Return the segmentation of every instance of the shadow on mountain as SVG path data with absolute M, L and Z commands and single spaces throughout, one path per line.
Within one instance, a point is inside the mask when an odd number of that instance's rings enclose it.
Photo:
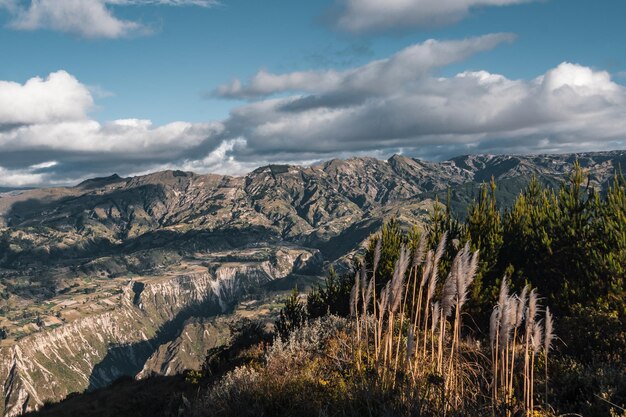
M 204 318 L 213 316 L 223 313 L 216 301 L 213 297 L 203 303 L 188 307 L 177 314 L 174 318 L 163 325 L 154 337 L 148 340 L 128 345 L 109 347 L 107 354 L 100 363 L 95 366 L 89 378 L 88 392 L 108 385 L 122 376 L 134 376 L 139 373 L 150 356 L 163 344 L 171 341 L 179 335 L 185 321 L 193 317 Z
M 92 192 L 78 196 L 69 196 L 32 198 L 14 203 L 6 216 L 10 227 L 22 228 L 26 234 L 32 234 L 36 239 L 19 239 L 16 250 L 0 237 L 0 248 L 5 249 L 0 257 L 0 265 L 11 267 L 63 265 L 72 267 L 79 263 L 88 263 L 91 259 L 121 255 L 147 250 L 162 249 L 178 253 L 187 251 L 228 250 L 261 243 L 265 244 L 280 241 L 280 237 L 274 229 L 256 225 L 249 225 L 243 230 L 225 226 L 218 230 L 189 230 L 185 231 L 163 230 L 170 222 L 179 223 L 180 219 L 170 219 L 165 215 L 167 198 L 164 185 L 155 184 L 141 184 L 136 186 L 103 193 Z M 125 180 L 116 175 L 110 177 L 93 179 L 82 183 L 78 187 L 87 189 Z M 201 216 L 212 207 L 199 207 L 188 215 L 194 217 Z M 173 171 L 172 178 L 179 179 L 180 175 Z M 74 232 L 65 236 L 57 233 Z
M 207 251 L 223 251 L 281 241 L 280 237 L 273 231 L 262 226 L 249 226 L 244 230 L 229 228 L 216 231 L 200 230 L 181 231 L 163 230 L 158 230 L 147 232 L 139 236 L 128 239 L 119 244 L 104 238 L 92 238 L 71 246 L 43 248 L 34 244 L 15 250 L 5 242 L 0 242 L 0 246 L 3 250 L 3 256 L 0 260 L 0 264 L 8 267 L 45 266 L 74 266 L 79 270 L 89 265 L 91 260 L 109 257 L 120 257 L 119 261 L 124 262 L 121 258 L 136 255 L 140 256 L 142 252 L 157 250 L 181 255 L 188 253 Z M 129 264 L 130 271 L 134 273 L 133 265 Z
M 89 193 L 77 195 L 41 198 L 30 198 L 26 200 L 15 202 L 5 217 L 10 227 L 29 226 L 41 226 L 73 228 L 79 231 L 83 229 L 85 225 L 94 215 L 94 210 L 99 209 L 109 212 L 116 210 L 119 215 L 116 219 L 117 223 L 110 219 L 102 223 L 113 228 L 121 226 L 132 219 L 134 207 L 140 207 L 150 214 L 154 204 L 163 202 L 166 198 L 165 187 L 157 184 L 143 184 L 135 187 L 116 190 L 104 193 Z M 91 184 L 87 183 L 85 189 L 90 189 Z M 68 224 L 68 219 L 72 220 Z
M 290 291 L 296 288 L 301 292 L 307 292 L 315 288 L 319 284 L 323 283 L 325 277 L 317 275 L 309 275 L 292 273 L 285 277 L 280 279 L 273 280 L 263 285 L 263 289 L 274 292 L 283 291 Z
M 118 174 L 114 174 L 106 177 L 101 177 L 93 178 L 86 180 L 77 185 L 75 188 L 86 190 L 90 190 L 103 187 L 112 184 L 116 183 L 127 182 L 129 178 L 121 178 Z
M 520 165 L 521 161 L 516 158 L 510 158 L 493 165 L 489 166 L 489 169 L 481 170 L 475 173 L 474 182 L 489 182 L 492 177 L 497 178 L 506 173 L 514 169 Z
M 57 403 L 46 403 L 40 410 L 24 414 L 25 417 L 150 417 L 167 417 L 180 415 L 179 411 L 184 404 L 183 397 L 189 399 L 197 395 L 198 386 L 187 382 L 184 375 L 176 375 L 174 376 L 156 376 L 137 381 L 130 377 L 122 377 L 112 383 L 108 387 L 85 393 L 77 393 L 71 394 L 65 399 Z
M 310 243 L 311 247 L 319 249 L 326 261 L 332 262 L 354 249 L 364 240 L 373 233 L 377 231 L 382 227 L 383 219 L 379 218 L 373 218 L 353 224 L 338 235 L 326 241 L 321 242 L 312 240 Z

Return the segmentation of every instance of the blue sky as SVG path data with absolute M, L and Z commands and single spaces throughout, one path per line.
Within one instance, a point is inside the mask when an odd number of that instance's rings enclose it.
M 39 185 L 71 183 L 92 175 L 102 175 L 117 171 L 125 176 L 168 167 L 238 174 L 268 162 L 311 163 L 323 159 L 361 155 L 385 157 L 397 152 L 433 160 L 473 152 L 566 152 L 623 148 L 626 131 L 622 117 L 626 108 L 626 30 L 623 24 L 626 2 L 619 0 L 542 0 L 450 0 L 444 9 L 439 0 L 320 0 L 316 1 L 176 0 L 0 0 L 0 185 Z M 286 111 L 282 106 L 308 98 L 323 104 Z M 380 60 L 388 62 L 372 76 L 367 67 Z M 25 88 L 34 77 L 42 78 L 37 88 Z M 381 117 L 368 131 L 357 128 Z M 529 103 L 538 103 L 540 110 L 528 112 Z M 549 75 L 556 82 L 537 87 Z M 403 50 L 411 57 L 393 60 Z M 239 88 L 232 89 L 231 81 L 238 80 Z M 454 44 L 472 39 L 471 44 Z

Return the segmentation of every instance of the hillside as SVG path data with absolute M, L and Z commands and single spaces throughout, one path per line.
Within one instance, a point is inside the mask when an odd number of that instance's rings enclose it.
M 89 180 L 74 187 L 11 191 L 0 195 L 0 325 L 7 333 L 0 345 L 0 383 L 4 386 L 0 409 L 7 415 L 18 415 L 75 392 L 103 387 L 123 375 L 168 375 L 198 364 L 205 349 L 218 345 L 228 337 L 228 324 L 221 319 L 231 314 L 272 319 L 281 303 L 280 294 L 297 284 L 302 288 L 316 282 L 330 264 L 344 265 L 343 261 L 389 218 L 399 219 L 403 226 L 424 224 L 437 196 L 443 202 L 450 189 L 452 207 L 459 214 L 465 213 L 468 202 L 479 192 L 480 184 L 494 178 L 498 186 L 498 201 L 507 206 L 534 175 L 546 185 L 555 185 L 565 180 L 576 160 L 589 172 L 591 186 L 603 190 L 618 168 L 626 165 L 626 151 L 581 154 L 526 156 L 464 156 L 441 162 L 427 162 L 396 155 L 385 161 L 368 158 L 330 161 L 310 167 L 273 165 L 260 168 L 241 178 L 170 170 L 127 179 L 117 175 Z

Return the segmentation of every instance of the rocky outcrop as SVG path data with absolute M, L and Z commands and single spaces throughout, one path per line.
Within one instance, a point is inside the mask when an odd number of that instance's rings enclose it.
M 187 370 L 197 370 L 201 369 L 209 349 L 225 345 L 229 341 L 230 331 L 226 320 L 210 318 L 212 319 L 193 318 L 185 322 L 180 333 L 175 339 L 160 346 L 147 360 L 137 378 L 144 378 L 156 375 L 175 375 Z

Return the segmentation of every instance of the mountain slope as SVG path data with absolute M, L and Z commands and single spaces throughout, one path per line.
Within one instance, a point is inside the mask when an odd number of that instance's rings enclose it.
M 334 160 L 309 167 L 278 165 L 264 166 L 242 177 L 167 171 L 127 179 L 116 175 L 88 180 L 74 187 L 13 191 L 0 195 L 0 328 L 6 329 L 6 340 L 0 340 L 0 384 L 3 389 L 0 410 L 11 416 L 85 389 L 105 386 L 120 375 L 172 373 L 202 361 L 202 353 L 224 329 L 201 325 L 203 318 L 229 313 L 242 297 L 278 293 L 297 282 L 314 282 L 328 263 L 339 263 L 380 227 L 385 219 L 398 218 L 405 225 L 424 225 L 437 196 L 442 201 L 450 188 L 454 210 L 462 215 L 482 183 L 494 178 L 498 184 L 499 199 L 506 204 L 534 175 L 547 184 L 557 185 L 564 181 L 576 160 L 589 171 L 591 186 L 604 189 L 618 168 L 626 165 L 626 151 L 585 154 L 525 156 L 465 156 L 442 162 L 428 162 L 396 155 L 385 161 L 368 158 Z M 74 358 L 75 365 L 58 358 Z

